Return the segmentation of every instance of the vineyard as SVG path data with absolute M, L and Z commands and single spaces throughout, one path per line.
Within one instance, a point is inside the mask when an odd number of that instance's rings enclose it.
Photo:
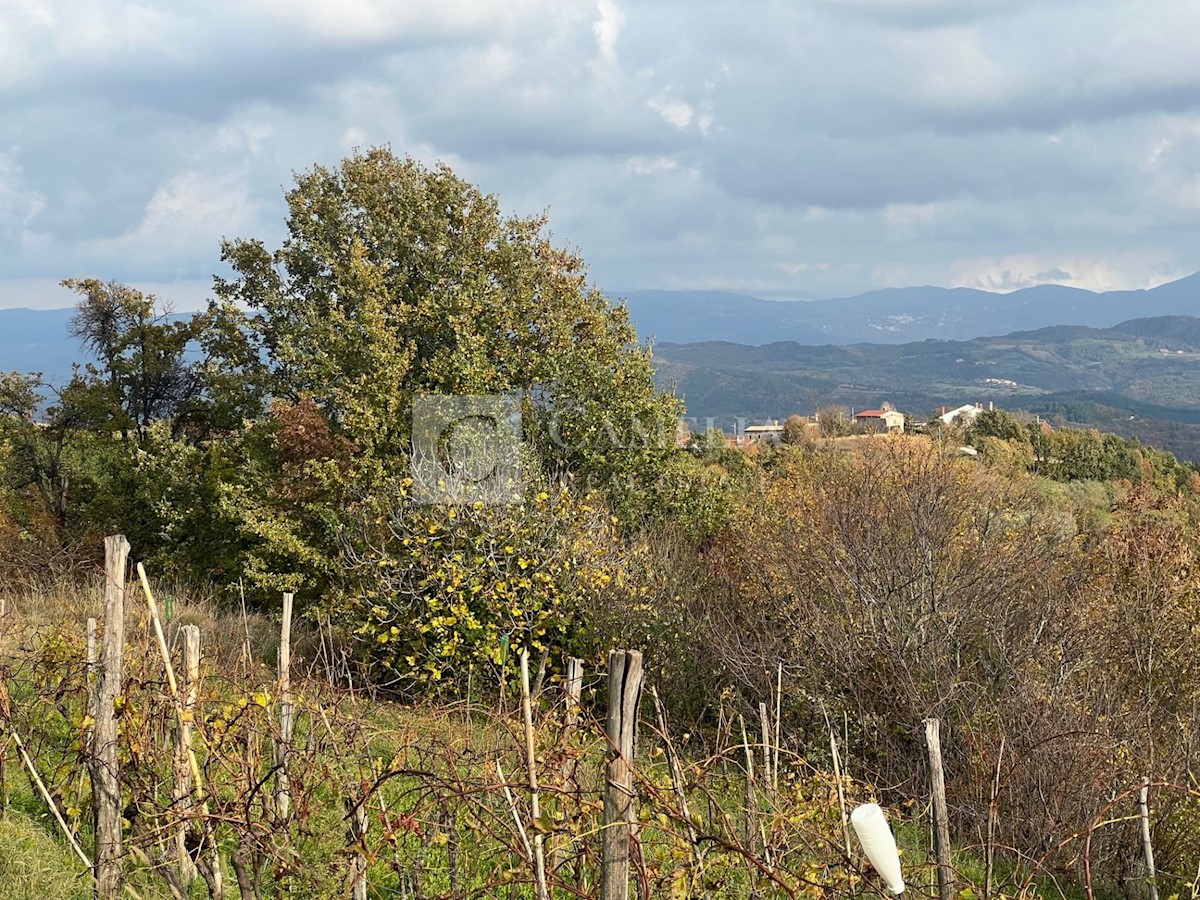
M 39 622 L 6 599 L 3 714 L 5 825 L 27 822 L 44 844 L 72 854 L 37 897 L 383 897 L 412 898 L 526 897 L 821 897 L 887 895 L 881 881 L 862 857 L 845 818 L 852 805 L 880 797 L 877 789 L 845 774 L 836 723 L 824 744 L 806 750 L 782 729 L 782 669 L 772 702 L 747 715 L 730 693 L 718 699 L 718 725 L 707 737 L 675 732 L 657 690 L 645 681 L 640 652 L 612 652 L 607 671 L 585 673 L 583 660 L 569 659 L 560 673 L 522 653 L 510 669 L 514 679 L 487 702 L 467 698 L 437 707 L 400 706 L 373 695 L 319 630 L 299 629 L 303 654 L 292 655 L 291 595 L 285 596 L 281 624 L 259 615 L 222 616 L 172 595 L 158 601 L 142 568 L 126 582 L 124 538 L 110 538 L 104 589 L 59 599 L 57 623 Z M 1071 895 L 1044 860 L 999 857 L 990 823 L 984 842 L 964 844 L 938 868 L 926 807 L 910 802 L 893 811 L 910 892 L 931 896 L 1014 897 Z M 1085 831 L 1062 842 L 1082 857 L 1120 817 L 1121 795 Z M 1002 815 L 998 758 L 991 816 Z M 28 871 L 6 875 L 32 886 Z
M 4 727 L 12 757 L 6 761 L 5 791 L 17 793 L 16 761 L 40 796 L 23 800 L 74 851 L 77 870 L 93 869 L 98 896 L 389 897 L 595 896 L 605 880 L 624 876 L 645 896 L 793 896 L 851 886 L 859 877 L 847 861 L 837 798 L 863 795 L 864 787 L 830 778 L 782 748 L 765 719 L 758 744 L 729 718 L 719 747 L 709 756 L 683 761 L 654 688 L 640 754 L 631 760 L 642 683 L 641 654 L 613 655 L 628 662 L 624 755 L 616 750 L 593 711 L 611 703 L 601 677 L 586 679 L 578 660 L 569 679 L 539 673 L 531 686 L 527 654 L 520 657 L 520 687 L 496 709 L 465 703 L 438 709 L 402 709 L 364 693 L 320 650 L 306 678 L 291 678 L 290 628 L 285 617 L 275 669 L 256 661 L 263 622 L 221 635 L 216 654 L 201 652 L 203 633 L 188 605 L 175 605 L 167 622 L 147 585 L 108 580 L 105 621 L 8 631 Z M 105 634 L 125 630 L 122 658 L 114 670 L 114 647 Z M 110 542 L 110 570 L 120 572 L 121 540 Z M 124 674 L 114 693 L 103 667 Z M 605 799 L 605 781 L 621 788 Z

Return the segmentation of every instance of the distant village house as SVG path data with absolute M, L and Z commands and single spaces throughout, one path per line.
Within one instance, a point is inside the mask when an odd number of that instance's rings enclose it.
M 895 431 L 904 432 L 905 414 L 885 405 L 885 408 L 869 410 L 864 410 L 855 414 L 855 420 L 865 431 L 888 432 Z
M 965 426 L 970 425 L 983 410 L 982 404 L 968 404 L 949 410 L 943 409 L 942 414 L 938 417 L 943 424 Z M 989 410 L 993 405 L 989 403 Z
M 747 426 L 744 430 L 744 435 L 750 442 L 764 444 L 778 444 L 782 442 L 785 427 L 776 420 L 770 424 Z

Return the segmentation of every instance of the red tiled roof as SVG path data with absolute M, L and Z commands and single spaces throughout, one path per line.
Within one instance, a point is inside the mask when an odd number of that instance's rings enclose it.
M 865 410 L 856 414 L 856 418 L 871 417 L 881 417 L 885 414 L 883 410 Z

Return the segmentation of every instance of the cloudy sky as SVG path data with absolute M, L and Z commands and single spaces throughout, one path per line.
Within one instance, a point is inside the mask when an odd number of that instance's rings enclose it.
M 966 285 L 1002 290 L 1048 281 L 1100 289 L 1150 286 L 1200 269 L 1200 4 L 1190 0 L 900 0 L 504 0 L 214 0 L 192 4 L 151 0 L 5 0 L 0 6 L 0 306 L 66 306 L 73 298 L 55 285 L 63 277 L 92 276 L 151 286 L 183 309 L 201 302 L 218 267 L 220 237 L 282 238 L 285 190 L 296 170 L 335 162 L 354 148 L 383 143 L 428 162 L 442 160 L 523 215 L 549 210 L 555 239 L 581 250 L 598 285 L 615 292 L 647 288 L 736 290 L 776 298 L 840 297 L 887 285 Z

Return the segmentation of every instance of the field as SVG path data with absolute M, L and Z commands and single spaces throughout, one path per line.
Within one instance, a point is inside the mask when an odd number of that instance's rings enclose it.
M 357 688 L 353 670 L 331 659 L 320 631 L 298 626 L 290 685 L 277 672 L 278 624 L 171 595 L 165 634 L 179 672 L 182 630 L 194 626 L 203 633 L 203 657 L 190 716 L 201 784 L 189 792 L 178 740 L 177 716 L 144 597 L 132 582 L 127 591 L 126 687 L 118 704 L 123 846 L 119 861 L 128 897 L 350 897 L 357 881 L 371 898 L 538 897 L 537 857 L 543 857 L 548 896 L 598 897 L 602 878 L 605 765 L 614 758 L 601 721 L 606 697 L 604 671 L 586 674 L 578 703 L 567 702 L 560 676 L 534 677 L 526 727 L 520 681 L 482 686 L 493 673 L 480 673 L 478 689 L 457 702 L 417 707 L 392 702 Z M 758 717 L 736 709 L 731 696 L 718 698 L 718 722 L 704 734 L 678 732 L 651 686 L 643 696 L 633 777 L 636 826 L 630 846 L 630 885 L 639 897 L 823 897 L 880 894 L 882 889 L 843 822 L 842 810 L 878 795 L 871 786 L 827 771 L 838 734 L 812 748 L 798 745 L 764 704 Z M 6 595 L 4 621 L 5 731 L 4 815 L 0 822 L 0 896 L 68 898 L 91 896 L 90 877 L 81 859 L 93 856 L 90 731 L 86 623 L 103 612 L 99 583 Z M 1065 896 L 1038 866 L 997 867 L 987 892 L 979 847 L 965 846 L 957 856 L 959 887 L 978 896 Z M 907 880 L 917 893 L 937 893 L 924 809 L 911 805 L 890 811 L 901 841 Z M 280 704 L 284 695 L 295 705 L 294 729 L 288 742 L 281 727 Z M 35 787 L 32 771 L 45 783 L 45 795 Z

